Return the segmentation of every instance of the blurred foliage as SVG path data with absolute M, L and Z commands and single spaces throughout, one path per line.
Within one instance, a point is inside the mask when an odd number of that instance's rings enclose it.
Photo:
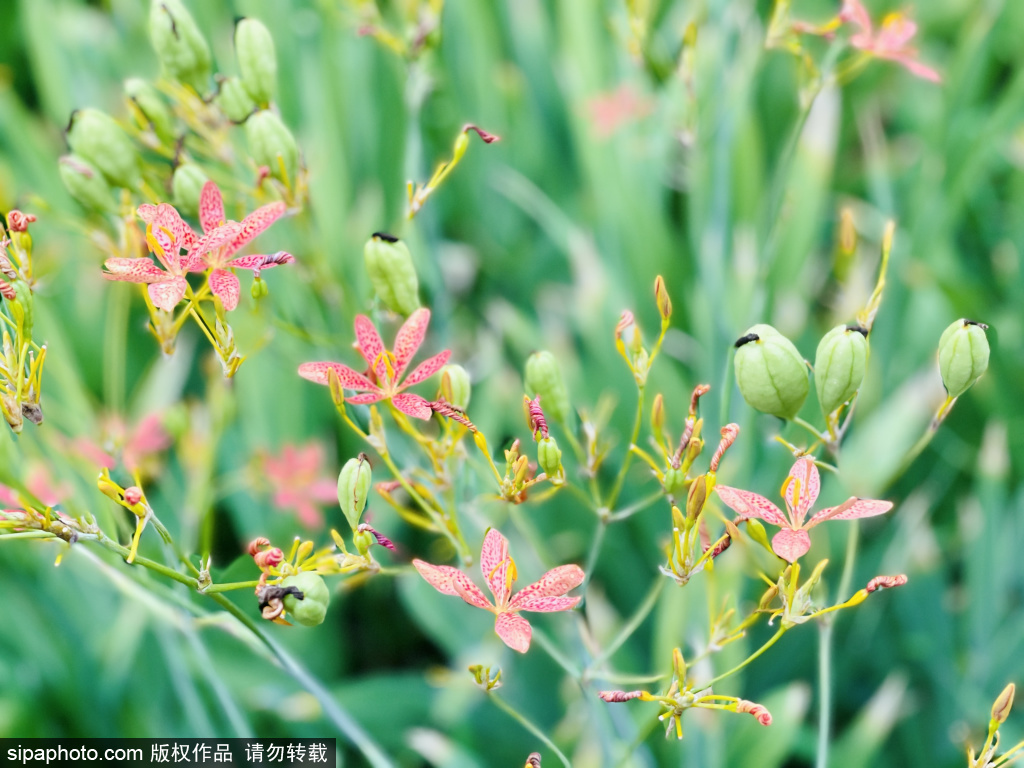
M 609 427 L 620 457 L 633 419 L 633 383 L 611 342 L 619 311 L 630 307 L 648 330 L 658 325 L 650 285 L 664 274 L 677 311 L 651 386 L 665 394 L 670 423 L 679 431 L 693 384 L 713 384 L 702 405 L 708 427 L 736 420 L 744 431 L 723 466 L 722 482 L 773 494 L 791 459 L 771 438 L 779 422 L 752 412 L 733 391 L 730 343 L 756 321 L 773 323 L 810 358 L 820 335 L 862 307 L 873 285 L 883 224 L 893 217 L 897 230 L 886 295 L 872 334 L 871 364 L 840 467 L 848 491 L 896 501 L 894 514 L 864 526 L 854 585 L 878 573 L 907 572 L 910 584 L 839 619 L 836 629 L 833 766 L 958 766 L 1004 683 L 1024 680 L 1023 577 L 1017 547 L 1024 534 L 1024 314 L 1024 65 L 1024 4 L 1010 0 L 928 0 L 915 9 L 922 58 L 943 72 L 942 86 L 925 83 L 894 64 L 875 62 L 847 86 L 823 91 L 788 157 L 786 148 L 800 113 L 796 60 L 763 45 L 771 5 L 763 0 L 650 1 L 645 59 L 631 55 L 627 4 L 616 0 L 447 0 L 437 49 L 408 64 L 360 30 L 359 10 L 339 0 L 243 0 L 189 3 L 222 71 L 231 71 L 233 17 L 253 15 L 271 28 L 279 57 L 280 107 L 310 167 L 311 223 L 283 220 L 264 239 L 295 254 L 297 267 L 275 271 L 270 301 L 253 310 L 244 296 L 237 331 L 257 347 L 230 385 L 206 377 L 207 352 L 193 327 L 167 362 L 144 330 L 145 307 L 133 298 L 127 330 L 126 381 L 110 386 L 104 327 L 119 285 L 101 279 L 102 251 L 83 234 L 81 211 L 60 185 L 57 163 L 70 110 L 92 105 L 122 117 L 121 81 L 156 75 L 142 0 L 9 0 L 0 30 L 0 208 L 34 212 L 38 270 L 37 337 L 48 342 L 44 425 L 2 442 L 4 467 L 16 476 L 41 463 L 76 492 L 73 507 L 119 517 L 93 488 L 91 469 L 60 461 L 52 434 L 94 435 L 101 413 L 122 408 L 135 416 L 184 400 L 196 425 L 222 419 L 210 488 L 187 483 L 187 448 L 174 451 L 150 499 L 180 540 L 194 542 L 207 506 L 215 515 L 214 568 L 229 566 L 257 534 L 287 541 L 298 522 L 274 508 L 249 471 L 258 453 L 319 437 L 334 446 L 331 471 L 362 448 L 338 420 L 324 391 L 295 376 L 300 361 L 347 358 L 353 316 L 370 305 L 361 245 L 373 231 L 401 231 L 413 251 L 436 338 L 474 377 L 470 415 L 498 447 L 525 433 L 520 412 L 522 364 L 533 349 L 552 349 L 562 361 L 575 407 L 593 410 L 606 390 L 617 403 Z M 338 720 L 219 613 L 193 620 L 209 604 L 114 559 L 75 548 L 55 571 L 55 549 L 31 541 L 3 543 L 6 620 L 0 624 L 0 736 L 334 735 Z M 553 737 L 577 766 L 611 765 L 611 742 L 628 743 L 647 728 L 651 710 L 597 701 L 592 682 L 582 692 L 539 647 L 514 661 L 481 613 L 437 594 L 413 573 L 339 589 L 324 626 L 269 631 L 399 765 L 517 766 L 543 744 L 488 702 L 464 669 L 474 662 L 506 667 L 502 697 Z M 791 633 L 727 691 L 768 704 L 776 725 L 764 730 L 751 719 L 690 712 L 684 742 L 648 736 L 632 765 L 799 766 L 814 763 L 816 631 Z M 589 587 L 586 619 L 600 642 L 610 639 L 656 580 L 671 520 L 663 503 L 612 529 Z M 941 330 L 962 315 L 991 324 L 992 364 L 907 473 L 890 476 L 942 400 L 934 353 Z M 527 515 L 557 562 L 583 562 L 595 522 L 572 498 L 562 493 L 542 506 L 467 505 L 463 514 L 473 547 L 489 524 L 522 538 Z M 673 645 L 703 637 L 709 606 L 697 584 L 663 590 L 653 616 L 614 658 L 618 669 L 635 675 L 662 671 Z M 411 226 L 403 225 L 406 179 L 425 181 L 467 121 L 501 135 L 501 143 L 472 150 Z M 446 553 L 372 501 L 373 524 L 396 538 L 401 554 L 443 563 Z M 715 571 L 710 608 L 756 573 L 741 551 L 727 553 Z M 577 617 L 558 614 L 535 621 L 540 631 L 572 656 L 583 654 Z M 840 209 L 851 209 L 861 238 L 851 263 L 836 263 Z M 840 560 L 850 528 L 822 528 L 812 553 Z M 689 23 L 697 28 L 690 85 L 672 63 Z M 833 3 L 794 0 L 793 16 L 820 22 L 836 12 Z M 650 494 L 652 479 L 634 465 L 622 503 Z M 738 660 L 768 636 L 762 626 L 721 658 Z M 551 564 L 519 547 L 526 579 Z M 234 411 L 202 416 L 221 386 Z M 255 617 L 255 601 L 246 590 L 230 598 Z M 839 480 L 825 477 L 826 502 L 842 498 Z M 620 107 L 614 126 L 601 122 L 609 104 Z M 381 2 L 386 18 L 397 18 L 400 2 Z M 252 579 L 251 562 L 228 571 Z M 466 499 L 486 489 L 470 478 Z M 873 17 L 893 3 L 871 2 Z

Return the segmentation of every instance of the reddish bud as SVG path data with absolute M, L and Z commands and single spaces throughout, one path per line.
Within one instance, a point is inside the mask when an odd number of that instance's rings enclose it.
M 721 441 L 712 458 L 710 464 L 710 471 L 717 472 L 719 464 L 724 454 L 737 438 L 740 430 L 739 426 L 732 422 L 721 429 Z
M 639 690 L 627 692 L 623 691 L 602 691 L 597 694 L 603 701 L 614 703 L 619 703 L 642 697 L 645 692 Z
M 391 540 L 376 530 L 370 525 L 364 523 L 359 525 L 357 532 L 362 532 L 367 531 L 372 534 L 378 544 L 392 551 L 396 551 L 396 547 Z
M 901 574 L 892 576 L 877 576 L 869 581 L 865 589 L 866 593 L 871 593 L 877 590 L 881 589 L 898 587 L 906 584 L 909 579 L 906 575 Z
M 29 224 L 36 222 L 36 216 L 32 214 L 27 214 L 13 208 L 7 215 L 8 229 L 13 232 L 27 232 Z
M 535 440 L 539 439 L 536 435 L 540 434 L 540 439 L 549 438 L 549 433 L 547 422 L 540 404 L 540 395 L 537 395 L 532 401 L 528 396 L 524 395 L 523 401 L 528 423 Z
M 261 549 L 270 545 L 270 541 L 265 537 L 258 537 L 248 544 L 248 551 L 251 556 L 255 556 Z
M 130 486 L 124 490 L 124 499 L 126 503 L 133 506 L 139 503 L 142 498 L 142 490 L 136 486 Z
M 483 141 L 488 144 L 495 143 L 500 140 L 500 137 L 484 130 L 473 124 L 465 124 L 462 129 L 462 133 L 467 133 L 470 131 L 475 131 Z
M 747 713 L 753 715 L 761 725 L 768 726 L 772 724 L 772 717 L 768 710 L 762 705 L 746 700 L 740 700 L 737 704 L 737 713 Z

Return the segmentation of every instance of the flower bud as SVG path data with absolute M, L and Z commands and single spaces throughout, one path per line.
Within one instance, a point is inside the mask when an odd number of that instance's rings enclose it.
M 989 345 L 985 332 L 987 325 L 966 319 L 960 319 L 951 324 L 941 336 L 938 349 L 939 367 L 943 382 L 948 394 L 952 398 L 958 397 L 973 385 L 984 373 L 988 366 L 990 351 Z
M 695 478 L 690 485 L 687 496 L 686 511 L 687 519 L 691 521 L 696 520 L 702 511 L 706 502 L 707 494 L 707 484 L 705 474 Z
M 16 320 L 22 325 L 24 338 L 31 338 L 34 325 L 34 299 L 32 291 L 28 283 L 24 280 L 19 279 L 11 283 L 18 297 L 7 304 L 12 313 L 17 313 Z
M 181 213 L 190 216 L 194 216 L 198 213 L 201 194 L 203 187 L 209 179 L 200 167 L 193 163 L 183 163 L 175 169 L 172 179 L 172 197 L 174 205 Z
M 1009 715 L 1013 704 L 1015 692 L 1015 685 L 1011 682 L 1003 690 L 997 698 L 993 705 L 991 713 L 991 720 L 999 725 L 1003 724 Z
M 681 649 L 677 647 L 673 649 L 673 671 L 676 679 L 682 687 L 686 680 L 687 674 L 687 665 L 684 659 Z
M 655 281 L 655 295 L 657 307 L 662 320 L 663 325 L 667 325 L 672 313 L 672 304 L 662 276 L 658 275 Z
M 75 200 L 87 209 L 99 211 L 110 211 L 116 206 L 109 184 L 99 170 L 79 156 L 72 154 L 61 157 L 59 161 L 59 173 L 65 187 Z
M 245 123 L 245 131 L 251 156 L 257 165 L 269 167 L 270 175 L 287 184 L 291 184 L 295 180 L 299 162 L 298 150 L 294 137 L 275 112 L 263 110 L 251 115 Z
M 762 523 L 758 520 L 753 518 L 746 519 L 746 530 L 751 539 L 761 545 L 769 552 L 773 552 L 764 527 Z
M 217 105 L 227 119 L 235 123 L 242 123 L 258 108 L 238 77 L 228 77 L 221 80 L 218 93 L 215 99 Z
M 124 88 L 125 95 L 136 112 L 143 126 L 151 129 L 161 142 L 168 145 L 173 143 L 175 138 L 174 129 L 174 119 L 171 111 L 161 95 L 151 84 L 140 78 L 131 78 L 125 81 Z
M 441 395 L 448 403 L 463 411 L 467 409 L 471 396 L 471 382 L 469 374 L 462 366 L 455 364 L 448 364 L 441 369 L 441 383 L 440 387 Z
M 539 441 L 537 450 L 538 452 L 538 463 L 547 476 L 552 479 L 559 477 L 562 471 L 561 452 L 554 438 L 550 437 L 546 437 Z
M 349 459 L 343 467 L 339 475 L 337 488 L 339 504 L 353 530 L 358 527 L 360 518 L 365 508 L 372 481 L 372 474 L 370 464 L 365 454 L 361 454 L 356 458 Z
M 806 399 L 809 389 L 808 371 L 804 361 L 797 349 L 790 341 L 771 326 L 764 324 L 752 326 L 736 343 L 735 366 L 737 384 L 743 397 L 749 405 L 759 411 L 785 419 L 792 419 L 798 412 Z
M 868 354 L 867 329 L 854 325 L 840 325 L 828 332 L 821 340 L 817 348 L 814 367 L 817 396 L 823 413 L 826 417 L 852 398 L 863 382 Z
M 420 305 L 418 290 L 418 279 L 409 248 L 399 239 L 383 233 L 377 232 L 364 245 L 364 259 L 366 268 L 376 293 L 385 306 L 392 311 L 404 316 L 410 316 Z
M 180 0 L 151 0 L 149 27 L 151 42 L 159 60 L 164 75 L 191 87 L 199 94 L 205 93 L 208 87 L 211 68 L 211 59 L 209 47 L 191 15 Z
M 658 393 L 655 397 L 652 405 L 651 416 L 651 427 L 654 432 L 660 435 L 664 428 L 665 420 L 665 416 L 664 399 L 662 394 Z
M 99 110 L 90 108 L 73 112 L 67 135 L 68 143 L 72 151 L 100 170 L 109 182 L 118 186 L 133 188 L 140 182 L 139 158 L 134 144 L 113 118 Z
M 684 490 L 686 477 L 685 474 L 681 468 L 671 467 L 663 474 L 663 487 L 666 493 L 676 496 Z
M 376 539 L 369 530 L 356 530 L 353 535 L 353 540 L 355 547 L 359 554 L 365 557 L 372 545 L 376 543 Z
M 267 107 L 274 97 L 277 81 L 277 61 L 273 39 L 267 27 L 256 19 L 244 18 L 239 21 L 235 30 L 235 50 L 241 76 L 241 81 L 248 95 L 261 107 Z
M 297 589 L 303 594 L 301 600 L 296 594 L 286 594 L 283 599 L 285 610 L 294 621 L 304 626 L 316 626 L 323 623 L 330 600 L 330 593 L 322 577 L 315 573 L 308 571 L 304 571 L 297 574 L 284 578 L 280 584 L 282 588 L 292 587 Z
M 556 358 L 551 352 L 545 350 L 533 353 L 527 361 L 525 369 L 525 386 L 531 396 L 540 395 L 546 414 L 553 420 L 564 425 L 570 414 L 570 403 L 567 389 Z

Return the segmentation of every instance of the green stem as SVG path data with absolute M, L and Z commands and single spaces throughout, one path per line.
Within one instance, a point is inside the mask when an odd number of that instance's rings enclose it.
M 235 582 L 218 584 L 214 584 L 201 591 L 204 594 L 212 594 L 242 589 L 254 589 L 259 583 L 258 579 L 253 581 Z
M 532 635 L 537 644 L 568 674 L 574 679 L 579 680 L 581 677 L 581 673 L 564 655 L 547 635 L 536 627 L 534 627 Z
M 604 504 L 609 510 L 613 508 L 621 491 L 634 454 L 628 449 L 612 489 Z M 632 433 L 630 439 L 630 445 L 636 445 L 642 425 L 645 394 L 645 385 L 639 385 L 638 390 L 637 406 Z
M 593 574 L 603 541 L 608 525 L 605 519 L 599 518 L 585 566 L 584 577 L 581 592 L 584 596 L 584 602 L 586 599 L 586 591 Z
M 546 734 L 495 693 L 491 693 L 490 696 L 492 702 L 499 708 L 519 723 L 529 732 L 545 744 L 560 760 L 566 768 L 571 768 L 571 764 L 568 759 Z
M 631 636 L 646 618 L 654 607 L 667 579 L 659 576 L 655 581 L 644 600 L 634 614 L 608 646 L 588 665 L 583 674 L 585 680 L 589 675 L 590 671 L 596 669 L 611 657 Z
M 698 689 L 701 690 L 712 687 L 717 683 L 744 668 L 764 653 L 778 641 L 787 630 L 786 626 L 780 626 L 774 635 L 763 645 L 746 659 L 731 669 L 717 676 L 706 683 L 701 684 Z
M 819 643 L 818 666 L 819 690 L 819 710 L 816 763 L 816 768 L 827 768 L 828 763 L 831 719 L 831 665 L 832 633 L 834 624 L 830 621 L 821 621 L 819 625 Z
M 104 334 L 104 373 L 103 384 L 106 406 L 113 411 L 119 413 L 124 410 L 127 333 L 131 295 L 129 291 L 117 290 L 111 292 L 107 310 Z
M 649 720 L 639 732 L 620 761 L 617 763 L 616 768 L 625 768 L 629 763 L 630 758 L 633 754 L 646 740 L 655 729 L 661 722 L 657 715 L 649 719 Z

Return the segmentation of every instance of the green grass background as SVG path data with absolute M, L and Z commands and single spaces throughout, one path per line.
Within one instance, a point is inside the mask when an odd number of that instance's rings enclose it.
M 655 79 L 628 54 L 625 4 L 608 0 L 447 0 L 439 50 L 417 65 L 415 76 L 430 87 L 419 116 L 406 108 L 407 66 L 358 31 L 343 2 L 288 0 L 190 2 L 222 71 L 233 72 L 232 21 L 237 14 L 261 18 L 272 30 L 279 54 L 280 108 L 310 167 L 312 226 L 282 221 L 260 243 L 294 252 L 300 264 L 269 273 L 270 303 L 236 311 L 241 344 L 253 349 L 269 326 L 273 337 L 247 360 L 229 389 L 204 380 L 205 342 L 189 327 L 173 362 L 161 363 L 139 299 L 132 299 L 124 380 L 112 381 L 104 324 L 118 286 L 99 278 L 103 254 L 81 229 L 81 211 L 62 189 L 56 167 L 70 110 L 93 105 L 124 117 L 120 86 L 124 77 L 157 75 L 141 0 L 4 0 L 0 39 L 0 205 L 32 211 L 42 286 L 37 297 L 37 338 L 48 342 L 43 425 L 5 443 L 3 460 L 15 474 L 42 460 L 75 489 L 75 508 L 120 520 L 92 485 L 90 471 L 64 460 L 42 433 L 91 434 L 103 409 L 192 403 L 194 423 L 221 422 L 223 435 L 207 454 L 173 453 L 153 495 L 160 516 L 187 542 L 208 508 L 217 520 L 213 565 L 228 566 L 256 534 L 286 541 L 298 528 L 254 487 L 221 494 L 196 480 L 195 459 L 220 479 L 238 476 L 257 451 L 317 437 L 336 447 L 330 470 L 361 448 L 334 416 L 326 391 L 298 379 L 294 368 L 310 358 L 351 361 L 351 318 L 371 303 L 360 247 L 371 232 L 401 225 L 406 178 L 426 179 L 465 121 L 503 136 L 496 146 L 474 143 L 462 164 L 407 231 L 433 320 L 431 348 L 451 347 L 476 380 L 469 414 L 497 447 L 526 434 L 519 412 L 522 364 L 534 348 L 559 353 L 576 407 L 592 409 L 605 391 L 618 403 L 608 429 L 620 462 L 635 403 L 631 377 L 613 351 L 612 330 L 622 308 L 633 308 L 651 336 L 658 322 L 650 286 L 663 273 L 676 308 L 664 358 L 652 378 L 678 434 L 693 384 L 714 385 L 703 406 L 708 435 L 729 419 L 744 428 L 720 479 L 774 496 L 791 459 L 770 438 L 779 424 L 745 407 L 726 368 L 731 342 L 754 322 L 773 322 L 810 358 L 820 335 L 862 306 L 871 288 L 884 222 L 895 217 L 898 226 L 885 299 L 872 336 L 871 366 L 837 480 L 826 478 L 824 502 L 850 491 L 894 499 L 894 513 L 865 525 L 854 585 L 880 573 L 906 572 L 911 582 L 840 617 L 836 629 L 834 766 L 956 766 L 968 738 L 979 744 L 992 700 L 1007 682 L 1024 680 L 1023 570 L 1024 352 L 1024 173 L 1024 4 L 1010 0 L 930 0 L 915 7 L 923 58 L 944 73 L 941 87 L 916 79 L 895 64 L 874 63 L 855 82 L 823 94 L 788 164 L 784 150 L 799 111 L 794 60 L 762 47 L 769 4 L 752 0 L 652 1 L 652 48 L 662 56 L 676 49 L 687 22 L 698 24 L 694 99 L 672 73 Z M 0 624 L 0 736 L 333 735 L 337 726 L 307 691 L 217 613 L 195 621 L 183 606 L 212 605 L 79 546 L 54 570 L 55 547 L 8 541 L 2 551 L 4 619 Z M 554 738 L 578 765 L 606 765 L 654 714 L 653 704 L 606 705 L 571 682 L 539 647 L 517 659 L 493 637 L 486 616 L 404 575 L 336 593 L 326 624 L 316 629 L 269 629 L 398 765 L 519 766 L 541 744 L 471 687 L 465 665 L 485 661 L 505 668 L 504 697 Z M 770 730 L 737 715 L 688 713 L 683 743 L 651 735 L 632 758 L 636 766 L 804 766 L 814 761 L 817 631 L 805 626 L 718 691 L 765 702 L 776 718 Z M 684 590 L 669 584 L 652 616 L 613 659 L 617 669 L 637 674 L 666 670 L 672 646 L 702 640 L 707 611 L 731 592 L 756 600 L 754 552 L 735 546 L 716 569 L 712 590 L 701 574 Z M 587 608 L 599 640 L 610 638 L 655 581 L 671 519 L 663 503 L 608 531 Z M 945 325 L 964 315 L 991 324 L 992 360 L 988 373 L 958 404 L 929 449 L 891 486 L 886 480 L 942 400 L 934 349 Z M 557 562 L 583 561 L 595 522 L 567 494 L 522 509 Z M 488 523 L 509 534 L 525 581 L 552 564 L 533 553 L 506 507 L 467 503 L 467 533 L 474 547 Z M 606 139 L 595 132 L 589 104 L 624 83 L 641 95 L 648 109 Z M 839 209 L 853 209 L 862 238 L 851 275 L 840 290 L 832 276 Z M 557 614 L 535 622 L 571 658 L 583 656 L 577 617 Z M 440 556 L 380 504 L 373 523 L 399 540 L 404 555 Z M 827 583 L 834 591 L 848 526 L 819 528 L 812 556 L 834 558 Z M 795 16 L 821 20 L 836 10 L 831 3 L 795 2 Z M 624 502 L 647 495 L 655 482 L 635 466 Z M 1012 716 L 1006 736 L 1024 736 L 1024 719 Z M 257 613 L 250 594 L 233 593 L 246 612 Z M 767 636 L 761 626 L 744 643 L 748 652 Z M 466 499 L 487 487 L 471 476 Z M 243 561 L 227 573 L 251 579 Z M 897 6 L 871 2 L 874 17 Z M 365 759 L 345 746 L 349 765 Z

